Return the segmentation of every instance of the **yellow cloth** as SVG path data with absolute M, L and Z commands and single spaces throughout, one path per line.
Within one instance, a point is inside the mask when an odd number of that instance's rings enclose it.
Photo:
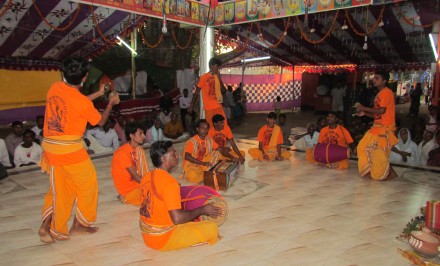
M 374 124 L 372 128 L 367 132 L 359 143 L 357 148 L 358 160 L 358 169 L 361 176 L 366 176 L 369 172 L 373 180 L 384 180 L 389 176 L 390 164 L 388 159 L 392 148 L 398 141 L 394 133 L 395 128 L 394 125 L 390 126 L 385 126 Z M 379 134 L 371 134 L 372 129 L 374 133 L 379 132 Z
M 188 161 L 187 160 L 183 167 L 183 174 L 184 172 L 183 178 L 187 179 L 189 182 L 194 183 L 198 183 L 203 181 L 203 173 L 211 167 L 207 166 L 204 166 L 196 164 L 194 164 Z M 215 150 L 204 156 L 205 157 L 201 160 L 204 162 L 210 162 L 212 166 L 213 165 L 218 162 L 218 161 L 221 156 L 220 152 L 216 150 Z
M 215 244 L 218 238 L 218 226 L 214 222 L 208 221 L 202 221 L 198 222 L 191 222 L 183 224 L 179 224 L 174 226 L 174 230 L 168 242 L 159 250 L 164 251 L 176 250 L 192 246 L 206 243 L 210 245 Z
M 241 157 L 233 150 L 231 150 L 230 153 L 230 155 L 234 157 L 235 158 L 239 159 Z M 245 151 L 241 150 L 239 150 L 240 153 L 243 158 L 245 158 Z
M 137 157 L 135 157 L 139 160 L 136 163 L 136 170 L 138 174 L 142 177 L 147 173 L 150 172 L 150 171 L 146 157 L 146 155 L 144 149 L 143 150 L 142 146 L 137 146 L 136 149 Z
M 81 136 L 69 135 L 63 135 L 61 136 L 52 136 L 49 138 L 43 138 L 42 146 L 43 152 L 40 162 L 40 166 L 43 172 L 48 172 L 50 168 L 50 164 L 46 152 L 54 154 L 59 155 L 67 154 L 76 152 L 84 148 L 83 142 Z
M 82 226 L 90 226 L 96 220 L 96 216 L 98 197 L 98 186 L 96 172 L 90 159 L 76 164 L 55 166 L 51 166 L 50 172 L 50 187 L 49 191 L 46 195 L 42 213 L 43 220 L 52 214 L 52 220 L 50 232 L 55 239 L 68 239 L 68 229 L 67 224 L 71 215 L 71 209 L 76 199 L 76 210 L 75 208 L 76 217 Z
M 136 188 L 135 188 L 126 194 L 124 195 L 119 195 L 119 199 L 122 203 L 126 204 L 130 204 L 138 206 L 140 206 L 140 188 L 138 187 Z
M 218 103 L 223 103 L 223 98 L 221 90 L 221 86 L 220 81 L 217 75 L 214 75 L 215 79 L 215 93 Z
M 248 150 L 249 155 L 255 160 L 260 160 L 260 161 L 264 160 L 262 152 L 258 149 L 260 148 L 252 148 Z M 265 150 L 265 152 L 268 156 L 269 157 L 269 161 L 274 160 L 277 155 L 277 151 L 276 149 L 274 150 Z M 282 148 L 281 151 L 281 157 L 284 159 L 288 159 L 291 157 L 291 153 L 288 151 Z
M 278 142 L 279 135 L 281 132 L 281 128 L 279 126 L 275 125 L 274 125 L 271 138 L 270 139 L 268 147 L 268 150 L 276 149 Z

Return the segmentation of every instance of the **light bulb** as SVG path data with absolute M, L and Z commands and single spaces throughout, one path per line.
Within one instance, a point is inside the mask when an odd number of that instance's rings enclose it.
M 347 23 L 346 25 L 346 20 L 344 20 L 344 25 L 340 28 L 343 30 L 347 30 L 348 28 Z
M 367 50 L 368 48 L 367 42 L 365 42 L 363 46 L 363 50 Z
M 315 32 L 315 28 L 311 28 L 310 31 L 312 33 L 314 33 Z

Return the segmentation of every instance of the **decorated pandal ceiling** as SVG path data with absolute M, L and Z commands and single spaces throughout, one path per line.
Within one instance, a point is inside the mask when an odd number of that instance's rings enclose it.
M 289 65 L 322 65 L 353 64 L 367 66 L 377 65 L 426 66 L 435 60 L 427 37 L 432 29 L 432 22 L 440 19 L 439 0 L 404 1 L 376 0 L 250 0 L 228 1 L 218 3 L 214 0 L 200 2 L 183 0 L 123 0 L 47 1 L 23 0 L 0 0 L 0 67 L 20 68 L 38 65 L 48 69 L 56 68 L 59 61 L 68 55 L 79 55 L 91 58 L 98 56 L 116 43 L 115 37 L 120 36 L 127 39 L 129 33 L 136 30 L 145 46 L 138 49 L 151 49 L 160 48 L 163 40 L 170 39 L 175 42 L 175 49 L 191 49 L 195 39 L 200 37 L 198 28 L 208 25 L 216 28 L 215 46 L 218 50 L 229 51 L 228 55 L 223 56 L 226 60 L 225 65 L 229 67 L 239 66 L 242 58 L 261 55 L 271 55 L 271 60 L 260 64 L 288 66 Z M 154 37 L 145 33 L 147 23 L 153 21 L 152 17 L 167 21 L 167 33 L 161 33 L 162 23 L 158 23 L 158 35 Z M 184 26 L 188 34 L 186 39 L 176 38 L 177 29 Z

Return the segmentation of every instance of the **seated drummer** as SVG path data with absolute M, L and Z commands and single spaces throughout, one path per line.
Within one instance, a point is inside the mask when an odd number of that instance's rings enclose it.
M 195 183 L 200 183 L 203 179 L 203 172 L 207 170 L 218 162 L 222 155 L 226 155 L 225 149 L 221 147 L 208 136 L 209 126 L 208 122 L 204 119 L 200 119 L 196 125 L 197 134 L 195 135 L 186 142 L 185 148 L 183 154 L 184 157 L 182 178 L 186 179 L 190 182 Z
M 319 134 L 318 143 L 326 143 L 335 144 L 344 147 L 349 147 L 351 156 L 355 156 L 356 147 L 354 142 L 349 132 L 346 128 L 339 124 L 339 115 L 335 112 L 332 111 L 328 113 L 327 118 L 328 126 L 322 128 Z M 331 168 L 342 169 L 346 169 L 349 167 L 349 163 L 348 159 L 347 159 L 333 163 L 327 164 L 327 167 Z M 311 149 L 306 149 L 306 159 L 312 162 L 316 162 L 314 161 Z
M 262 161 L 264 160 L 268 161 L 273 159 L 281 161 L 281 160 L 290 158 L 291 154 L 287 150 L 280 148 L 283 143 L 283 135 L 279 126 L 275 124 L 277 116 L 274 112 L 270 112 L 268 115 L 266 120 L 267 124 L 260 128 L 258 134 L 259 148 L 252 148 L 248 150 L 249 154 L 253 159 Z
M 152 162 L 156 169 L 146 174 L 142 179 L 140 186 L 141 190 L 140 227 L 144 243 L 150 248 L 163 251 L 174 250 L 180 249 L 204 243 L 213 244 L 217 242 L 218 238 L 218 227 L 216 223 L 209 221 L 191 222 L 201 215 L 207 215 L 215 218 L 222 215 L 222 209 L 209 204 L 192 210 L 182 210 L 181 203 L 180 187 L 178 181 L 169 173 L 178 165 L 178 154 L 172 146 L 172 141 L 158 141 L 152 144 L 150 151 L 150 155 Z
M 142 178 L 149 170 L 144 150 L 141 146 L 145 140 L 145 135 L 143 126 L 137 123 L 129 123 L 125 125 L 125 131 L 126 139 L 129 141 L 117 149 L 114 154 L 111 165 L 112 176 L 115 187 L 119 194 L 118 198 L 122 203 L 127 204 L 140 205 L 140 191 L 139 184 Z
M 225 157 L 234 160 L 238 160 L 242 165 L 245 161 L 245 155 L 244 151 L 240 151 L 237 146 L 234 140 L 233 135 L 229 126 L 224 122 L 226 118 L 219 114 L 215 114 L 212 119 L 213 127 L 209 128 L 208 136 L 216 142 L 218 146 L 224 148 Z M 226 141 L 229 141 L 233 150 L 226 146 Z

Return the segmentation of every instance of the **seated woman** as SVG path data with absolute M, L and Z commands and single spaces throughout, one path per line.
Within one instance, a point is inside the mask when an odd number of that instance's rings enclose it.
M 410 131 L 406 128 L 401 128 L 398 134 L 398 143 L 391 149 L 391 153 L 389 159 L 390 162 L 395 163 L 403 163 L 411 165 L 417 165 L 418 163 L 417 150 L 418 148 L 416 143 L 411 140 L 411 135 Z
M 424 135 L 423 136 L 423 140 L 418 146 L 418 151 L 419 165 L 422 166 L 426 166 L 429 156 L 429 152 L 439 147 L 439 145 L 434 138 L 434 133 L 430 131 L 425 131 Z

